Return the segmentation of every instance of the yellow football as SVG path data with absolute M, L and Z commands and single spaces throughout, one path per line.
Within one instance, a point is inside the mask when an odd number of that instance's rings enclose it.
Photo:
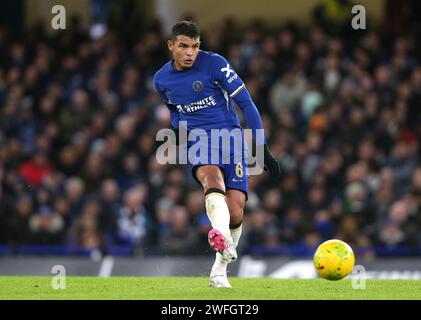
M 355 262 L 355 256 L 351 247 L 346 243 L 337 239 L 331 239 L 320 244 L 315 253 L 313 259 L 315 270 L 320 277 L 329 280 L 339 280 L 344 278 L 352 272 Z

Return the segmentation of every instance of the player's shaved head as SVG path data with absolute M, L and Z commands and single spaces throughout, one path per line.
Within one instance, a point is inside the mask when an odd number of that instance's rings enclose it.
M 200 29 L 196 23 L 192 21 L 188 21 L 184 20 L 185 21 L 180 21 L 175 24 L 172 29 L 171 35 L 171 39 L 174 43 L 176 40 L 177 36 L 182 35 L 186 36 L 190 38 L 195 39 L 199 37 L 200 35 Z

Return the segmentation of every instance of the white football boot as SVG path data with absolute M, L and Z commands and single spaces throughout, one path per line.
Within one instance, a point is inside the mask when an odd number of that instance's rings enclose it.
M 229 282 L 226 274 L 218 274 L 212 275 L 211 273 L 209 280 L 209 286 L 215 288 L 232 288 L 231 284 Z

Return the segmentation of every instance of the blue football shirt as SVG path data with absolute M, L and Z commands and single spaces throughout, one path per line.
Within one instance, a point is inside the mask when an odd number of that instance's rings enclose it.
M 187 121 L 187 131 L 194 129 L 202 129 L 206 131 L 210 131 L 210 129 L 227 129 L 240 127 L 240 122 L 235 109 L 233 98 L 242 91 L 245 87 L 244 83 L 230 65 L 225 58 L 215 53 L 203 51 L 199 51 L 197 58 L 191 68 L 180 70 L 176 70 L 173 66 L 171 61 L 165 64 L 154 76 L 154 85 L 162 100 L 169 104 L 174 105 L 176 109 L 171 110 L 171 121 L 174 128 L 179 128 L 179 121 Z

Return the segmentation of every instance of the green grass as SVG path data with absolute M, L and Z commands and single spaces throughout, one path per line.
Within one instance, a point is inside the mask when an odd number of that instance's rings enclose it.
M 36 299 L 50 300 L 61 299 L 83 300 L 90 299 L 103 299 L 176 300 L 206 300 L 210 299 L 219 300 L 265 300 L 302 299 L 339 299 L 344 300 L 359 299 L 363 300 L 378 299 L 421 299 L 421 281 L 405 280 L 366 280 L 366 290 L 356 290 L 352 288 L 351 280 L 331 281 L 319 279 L 274 279 L 264 278 L 256 279 L 230 278 L 233 289 L 216 289 L 208 287 L 207 278 L 170 278 L 116 277 L 105 278 L 93 277 L 77 277 L 67 276 L 66 281 L 66 288 L 61 290 L 52 289 L 52 277 L 0 277 L 0 300 L 13 299 L 17 300 Z

